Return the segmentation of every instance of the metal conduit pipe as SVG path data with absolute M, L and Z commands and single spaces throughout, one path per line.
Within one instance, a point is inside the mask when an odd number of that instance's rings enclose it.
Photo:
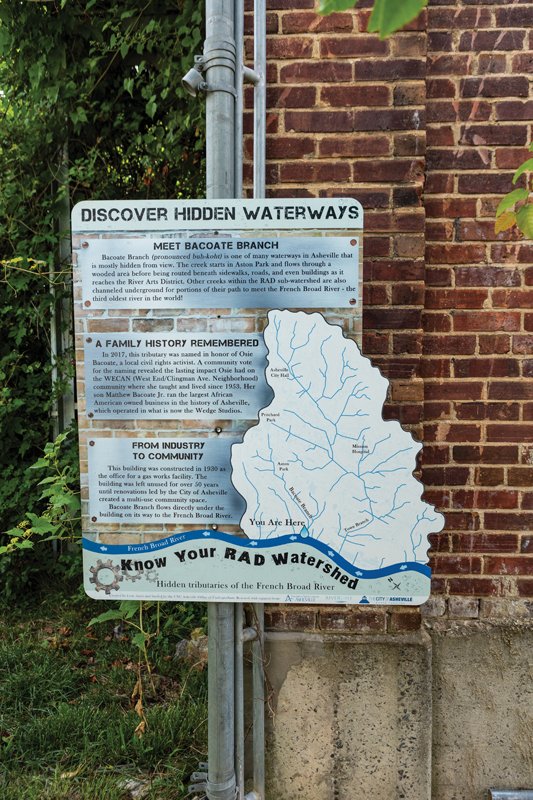
M 266 162 L 266 0 L 254 0 L 254 69 L 256 80 L 254 92 L 254 148 L 253 171 L 253 194 L 255 199 L 264 199 L 266 190 L 265 170 Z M 244 800 L 265 800 L 265 696 L 264 653 L 264 605 L 256 602 L 254 609 L 257 636 L 252 646 L 253 667 L 252 671 L 253 711 L 253 764 L 254 790 Z
M 206 100 L 206 199 L 233 198 L 235 190 L 234 139 L 235 115 L 235 75 L 234 0 L 206 0 L 206 38 L 204 44 L 204 73 L 209 89 Z M 232 603 L 208 603 L 209 660 L 208 679 L 208 766 L 206 792 L 209 800 L 235 800 L 236 782 L 234 761 L 235 711 L 234 680 L 234 609 Z
M 489 789 L 489 800 L 533 800 L 533 789 L 521 790 L 503 790 Z

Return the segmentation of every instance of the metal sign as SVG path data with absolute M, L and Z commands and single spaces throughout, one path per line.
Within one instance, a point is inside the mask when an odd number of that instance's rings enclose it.
M 387 382 L 360 352 L 362 210 L 357 200 L 303 200 L 92 202 L 79 204 L 73 211 L 78 382 L 82 479 L 85 587 L 92 597 L 307 603 L 421 603 L 428 597 L 427 534 L 442 528 L 442 518 L 420 499 L 421 487 L 412 474 L 419 445 L 395 422 L 384 422 L 381 413 Z

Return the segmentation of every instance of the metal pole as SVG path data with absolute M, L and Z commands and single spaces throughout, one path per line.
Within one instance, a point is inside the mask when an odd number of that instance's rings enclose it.
M 266 0 L 254 0 L 254 69 L 259 79 L 254 91 L 254 169 L 253 173 L 254 191 L 254 198 L 261 199 L 265 197 L 266 187 L 265 171 L 266 161 Z M 264 605 L 258 603 L 254 605 L 255 622 L 257 636 L 252 645 L 253 737 L 253 757 L 254 793 L 261 800 L 265 798 L 265 707 L 264 642 Z
M 206 171 L 207 199 L 233 198 L 235 191 L 235 157 L 234 139 L 235 117 L 235 52 L 234 29 L 234 0 L 206 0 L 206 37 L 204 45 L 205 77 L 210 90 L 206 99 Z M 234 800 L 236 792 L 234 757 L 234 609 L 231 603 L 208 603 L 209 648 L 208 653 L 208 769 L 206 790 L 209 800 Z
M 73 349 L 72 315 L 72 279 L 70 270 L 71 258 L 71 245 L 69 175 L 68 145 L 66 142 L 62 149 L 58 178 L 60 187 L 59 208 L 59 254 L 60 268 L 64 275 L 63 282 L 65 289 L 58 312 L 59 329 L 57 333 L 59 354 L 63 355 Z M 71 377 L 61 399 L 59 406 L 59 432 L 64 430 L 71 424 L 75 417 L 74 377 Z

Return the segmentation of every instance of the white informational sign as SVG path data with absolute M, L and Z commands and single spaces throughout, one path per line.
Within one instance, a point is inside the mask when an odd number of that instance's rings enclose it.
M 420 499 L 423 486 L 412 475 L 419 446 L 396 422 L 382 420 L 387 382 L 358 349 L 362 324 L 361 291 L 362 208 L 349 198 L 328 200 L 82 202 L 73 211 L 78 378 L 82 464 L 85 587 L 91 597 L 303 603 L 420 604 L 429 596 L 428 534 L 442 529 L 442 517 Z

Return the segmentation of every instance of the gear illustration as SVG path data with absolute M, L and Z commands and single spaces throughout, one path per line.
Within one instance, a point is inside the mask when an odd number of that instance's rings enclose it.
M 111 558 L 104 562 L 98 558 L 96 567 L 89 567 L 93 577 L 89 578 L 89 582 L 95 585 L 96 591 L 104 590 L 106 595 L 110 594 L 112 590 L 119 590 L 119 584 L 123 579 L 119 565 L 114 565 Z M 113 574 L 113 578 L 111 582 L 104 583 L 100 579 L 100 572 L 103 570 L 108 570 Z
M 158 574 L 159 573 L 154 570 L 149 570 L 145 572 L 145 577 L 148 581 L 152 582 L 156 582 L 158 579 Z
M 122 574 L 125 579 L 134 582 L 141 579 L 142 575 L 142 571 L 141 570 L 137 570 L 134 572 L 130 572 L 126 570 L 122 570 Z

